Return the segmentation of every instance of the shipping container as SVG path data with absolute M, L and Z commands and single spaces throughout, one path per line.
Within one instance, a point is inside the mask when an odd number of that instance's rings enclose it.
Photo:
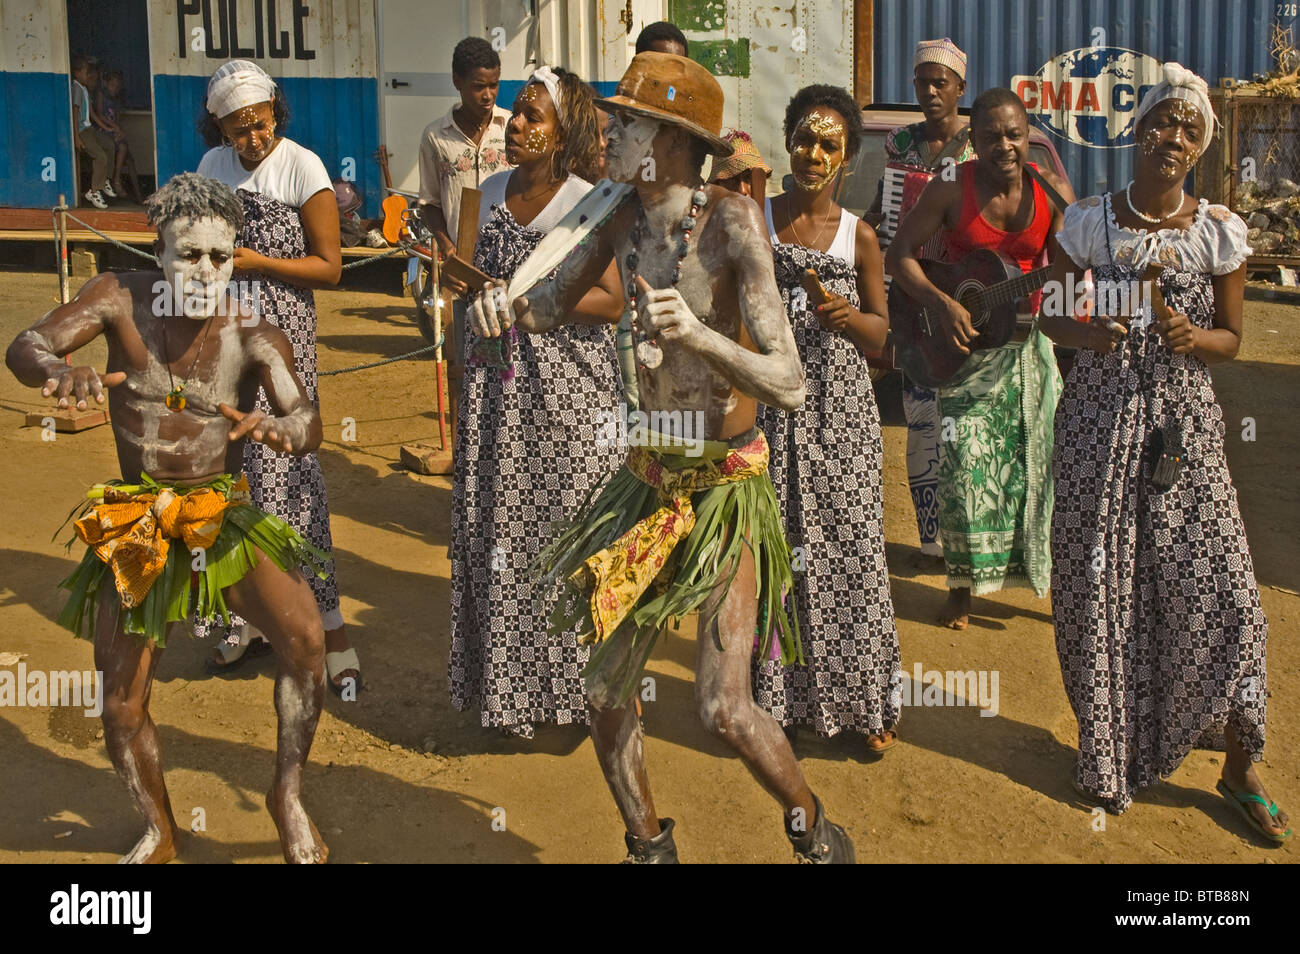
M 1146 87 L 1159 80 L 1160 63 L 1173 60 L 1191 69 L 1216 88 L 1222 78 L 1246 79 L 1274 68 L 1270 51 L 1274 25 L 1294 29 L 1298 4 L 1273 0 L 1073 0 L 1030 2 L 1017 0 L 874 0 L 873 92 L 876 103 L 913 103 L 912 64 L 916 42 L 949 36 L 968 56 L 967 91 L 960 104 L 968 107 L 980 90 L 997 86 L 1010 88 L 1020 96 L 1035 123 L 1052 135 L 1076 193 L 1082 196 L 1122 187 L 1131 179 L 1135 107 Z

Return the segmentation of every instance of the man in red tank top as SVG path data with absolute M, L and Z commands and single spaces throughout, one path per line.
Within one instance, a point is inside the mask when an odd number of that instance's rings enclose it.
M 1025 342 L 975 352 L 965 370 L 970 372 L 959 384 L 939 389 L 940 418 L 939 525 L 947 570 L 948 600 L 937 621 L 956 630 L 967 627 L 972 596 L 995 591 L 1007 585 L 1027 585 L 1044 597 L 1050 577 L 1049 531 L 1052 506 L 1051 471 L 1052 421 L 1061 384 L 1050 342 L 1035 329 Z M 1025 169 L 1029 143 L 1028 117 L 1021 101 L 1011 90 L 997 88 L 983 91 L 972 106 L 970 124 L 977 159 L 959 166 L 955 178 L 935 177 L 904 221 L 886 257 L 886 269 L 909 295 L 926 306 L 960 350 L 967 353 L 977 334 L 967 309 L 926 280 L 916 253 L 942 228 L 949 261 L 957 261 L 974 249 L 993 249 L 1027 272 L 1044 261 L 1063 216 Z M 1047 170 L 1038 171 L 1069 203 L 1075 200 L 1069 183 Z M 1021 310 L 1037 310 L 1037 295 Z

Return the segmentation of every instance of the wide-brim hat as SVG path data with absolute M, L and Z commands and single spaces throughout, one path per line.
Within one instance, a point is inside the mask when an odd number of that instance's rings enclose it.
M 649 51 L 635 55 L 612 96 L 594 101 L 596 106 L 608 112 L 622 111 L 678 126 L 705 142 L 713 156 L 731 156 L 734 147 L 721 138 L 723 103 L 723 92 L 717 81 L 703 66 L 687 57 Z
M 712 161 L 708 182 L 713 183 L 720 179 L 729 179 L 752 169 L 760 169 L 770 177 L 772 169 L 764 162 L 751 137 L 741 131 L 734 131 L 724 137 L 724 141 L 732 144 L 735 152 L 729 157 L 715 157 Z

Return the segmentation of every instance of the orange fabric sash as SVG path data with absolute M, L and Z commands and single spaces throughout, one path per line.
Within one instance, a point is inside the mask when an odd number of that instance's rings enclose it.
M 220 534 L 226 510 L 250 502 L 247 478 L 241 475 L 227 496 L 209 486 L 184 492 L 164 487 L 155 492 L 149 491 L 132 492 L 105 486 L 103 500 L 74 523 L 75 534 L 113 571 L 116 588 L 123 607 L 139 606 L 165 568 L 172 540 L 180 540 L 188 550 L 205 550 L 215 542 Z

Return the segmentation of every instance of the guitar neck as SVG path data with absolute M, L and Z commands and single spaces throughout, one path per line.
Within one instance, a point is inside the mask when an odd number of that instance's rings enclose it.
M 1044 285 L 1051 270 L 1049 265 L 993 285 L 984 290 L 980 296 L 980 302 L 987 308 L 994 308 L 1009 304 L 1027 296 Z

